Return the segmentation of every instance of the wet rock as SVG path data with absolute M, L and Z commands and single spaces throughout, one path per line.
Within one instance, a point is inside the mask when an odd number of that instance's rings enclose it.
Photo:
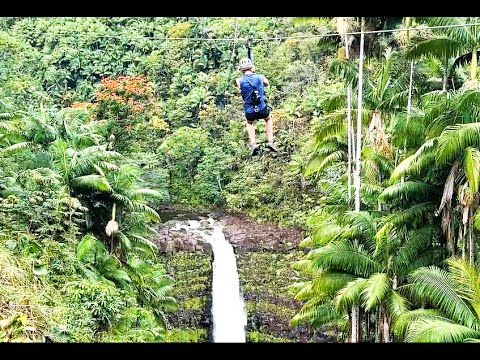
M 255 251 L 264 249 L 276 251 L 286 252 L 297 247 L 298 243 L 303 240 L 304 234 L 302 230 L 298 228 L 289 228 L 280 226 L 275 224 L 259 223 L 245 215 L 231 214 L 224 214 L 219 220 L 226 238 L 230 243 L 235 245 L 235 250 L 239 252 L 248 251 Z
M 213 227 L 208 220 L 201 220 L 200 223 L 200 229 L 205 230 L 203 229 L 208 229 L 213 230 Z

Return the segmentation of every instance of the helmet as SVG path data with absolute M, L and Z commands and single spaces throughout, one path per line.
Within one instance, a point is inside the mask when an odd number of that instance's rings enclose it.
M 240 60 L 239 64 L 239 68 L 241 71 L 245 71 L 253 68 L 253 63 L 251 59 L 247 58 L 244 58 Z

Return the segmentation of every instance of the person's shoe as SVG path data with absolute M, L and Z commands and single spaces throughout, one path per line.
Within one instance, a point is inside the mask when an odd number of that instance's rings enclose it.
M 260 149 L 259 146 L 255 145 L 252 149 L 251 157 L 252 155 L 252 157 L 258 155 L 260 153 Z
M 270 142 L 266 144 L 266 148 L 273 152 L 277 152 L 277 150 L 274 146 L 272 142 L 271 144 Z

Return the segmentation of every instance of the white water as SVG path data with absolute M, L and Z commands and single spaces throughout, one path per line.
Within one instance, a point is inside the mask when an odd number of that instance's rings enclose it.
M 243 298 L 240 294 L 238 271 L 237 273 L 236 259 L 231 245 L 225 238 L 221 225 L 216 223 L 214 219 L 210 218 L 208 220 L 213 229 L 209 230 L 201 229 L 200 221 L 192 220 L 188 220 L 188 225 L 177 225 L 177 229 L 182 228 L 186 230 L 198 233 L 212 246 L 214 256 L 213 267 L 212 302 L 213 334 L 213 342 L 245 342 L 245 327 L 247 323 L 247 317 Z

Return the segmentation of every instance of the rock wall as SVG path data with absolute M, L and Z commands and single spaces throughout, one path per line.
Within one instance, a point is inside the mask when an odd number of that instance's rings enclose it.
M 248 316 L 247 335 L 247 342 L 297 342 L 320 341 L 308 327 L 291 328 L 288 321 L 301 308 L 301 303 L 293 299 L 293 295 L 287 288 L 294 282 L 303 280 L 292 268 L 292 264 L 303 257 L 304 253 L 298 249 L 298 244 L 304 237 L 302 230 L 297 228 L 287 228 L 272 224 L 258 223 L 245 215 L 217 213 L 213 215 L 223 226 L 225 237 L 233 246 L 236 254 L 241 288 L 245 299 Z M 165 259 L 169 273 L 176 279 L 175 294 L 179 303 L 180 310 L 169 315 L 174 329 L 169 341 L 211 341 L 211 286 L 212 275 L 211 266 L 213 259 L 211 246 L 203 240 L 200 235 L 186 231 L 170 230 L 176 220 L 171 220 L 159 227 L 159 233 L 154 239 Z M 190 219 L 202 219 L 209 215 L 203 214 L 199 217 L 192 214 Z

